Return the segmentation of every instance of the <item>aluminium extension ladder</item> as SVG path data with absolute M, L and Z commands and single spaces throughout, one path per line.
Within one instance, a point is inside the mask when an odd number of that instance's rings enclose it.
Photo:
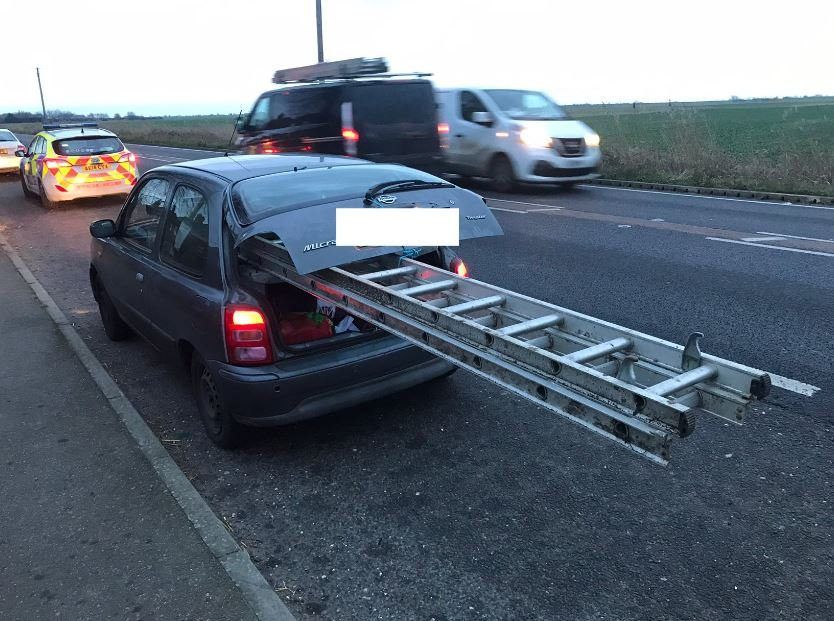
M 239 248 L 240 257 L 256 269 L 332 303 L 369 322 L 568 419 L 664 465 L 669 459 L 669 444 L 673 437 L 686 437 L 693 431 L 696 412 L 706 412 L 740 424 L 750 402 L 768 395 L 771 377 L 765 372 L 701 353 L 697 340 L 704 335 L 694 332 L 685 347 L 513 292 L 393 254 L 303 275 L 295 271 L 291 258 L 281 243 L 256 235 Z

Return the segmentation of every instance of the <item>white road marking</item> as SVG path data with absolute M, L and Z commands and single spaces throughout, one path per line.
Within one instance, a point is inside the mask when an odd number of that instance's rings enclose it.
M 829 253 L 793 248 L 763 244 L 723 238 L 710 237 L 706 237 L 707 240 L 743 245 L 792 252 L 821 256 L 831 257 L 834 258 L 834 253 Z
M 772 386 L 778 387 L 804 396 L 812 396 L 821 389 L 819 387 L 771 373 L 770 374 Z
M 666 221 L 662 218 L 654 218 L 650 220 L 653 222 L 662 222 Z
M 783 241 L 785 238 L 782 236 L 769 236 L 767 237 L 750 237 L 742 238 L 741 237 L 742 241 L 750 242 L 773 241 Z
M 834 243 L 834 239 L 828 239 L 808 237 L 798 236 L 783 234 L 763 232 L 757 232 L 758 234 L 767 235 L 777 235 L 783 238 L 799 239 L 802 240 L 815 241 L 829 243 Z
M 618 225 L 618 228 L 632 228 L 632 226 L 628 224 L 622 224 Z
M 537 207 L 555 209 L 553 208 L 562 209 L 564 208 L 560 206 L 556 206 L 544 203 L 538 203 L 518 201 L 505 199 L 501 199 L 486 197 L 488 201 L 492 201 L 510 203 Z
M 686 197 L 749 203 L 771 205 L 798 207 L 813 209 L 829 210 L 834 211 L 834 206 L 813 205 L 780 201 L 770 201 L 751 199 L 736 198 L 720 196 L 714 196 L 702 194 L 694 194 L 632 188 L 623 188 L 599 185 L 590 185 L 582 184 L 578 186 L 589 189 L 599 189 L 636 192 L 661 194 Z
M 526 211 L 529 213 L 545 212 L 554 211 L 558 211 L 564 209 L 561 207 L 551 207 L 549 208 L 532 209 Z
M 510 209 L 495 207 L 489 207 L 491 210 L 505 212 L 513 213 L 526 214 L 527 212 L 528 211 Z

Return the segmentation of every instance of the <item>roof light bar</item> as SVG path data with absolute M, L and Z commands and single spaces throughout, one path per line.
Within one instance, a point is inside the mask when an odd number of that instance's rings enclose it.
M 388 69 L 387 63 L 384 58 L 355 58 L 345 60 L 328 62 L 294 68 L 279 70 L 274 73 L 273 83 L 309 82 L 328 79 L 341 79 L 386 73 Z
M 47 123 L 43 124 L 43 129 L 47 131 L 52 130 L 66 129 L 77 128 L 99 128 L 98 123 L 92 122 L 80 122 L 78 123 Z

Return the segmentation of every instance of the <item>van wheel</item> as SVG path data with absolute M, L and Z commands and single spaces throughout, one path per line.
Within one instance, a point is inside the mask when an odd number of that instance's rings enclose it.
M 44 189 L 42 182 L 39 182 L 39 196 L 42 207 L 46 209 L 51 209 L 55 207 L 56 203 L 55 203 L 49 199 Z
M 222 449 L 232 449 L 239 445 L 243 427 L 232 417 L 223 404 L 213 375 L 203 359 L 196 352 L 192 355 L 191 364 L 191 380 L 198 408 L 206 433 L 213 443 Z
M 123 321 L 109 296 L 103 286 L 98 283 L 98 303 L 100 315 L 105 332 L 108 338 L 113 341 L 122 341 L 129 337 L 132 333 L 130 327 Z
M 26 198 L 35 198 L 36 196 L 27 186 L 23 175 L 21 172 L 20 177 L 21 185 L 23 193 Z
M 514 172 L 509 158 L 506 155 L 500 154 L 494 157 L 491 163 L 489 171 L 489 176 L 492 181 L 492 186 L 495 191 L 505 193 L 512 192 L 516 186 L 516 181 Z

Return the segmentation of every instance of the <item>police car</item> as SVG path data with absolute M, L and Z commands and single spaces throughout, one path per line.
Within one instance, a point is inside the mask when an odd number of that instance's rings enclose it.
M 49 208 L 60 202 L 86 197 L 96 197 L 129 193 L 136 183 L 138 173 L 135 155 L 129 151 L 113 132 L 99 128 L 94 122 L 74 125 L 44 125 L 44 131 L 35 135 L 27 150 L 15 153 L 20 157 L 21 186 L 26 197 L 39 197 L 43 206 Z

